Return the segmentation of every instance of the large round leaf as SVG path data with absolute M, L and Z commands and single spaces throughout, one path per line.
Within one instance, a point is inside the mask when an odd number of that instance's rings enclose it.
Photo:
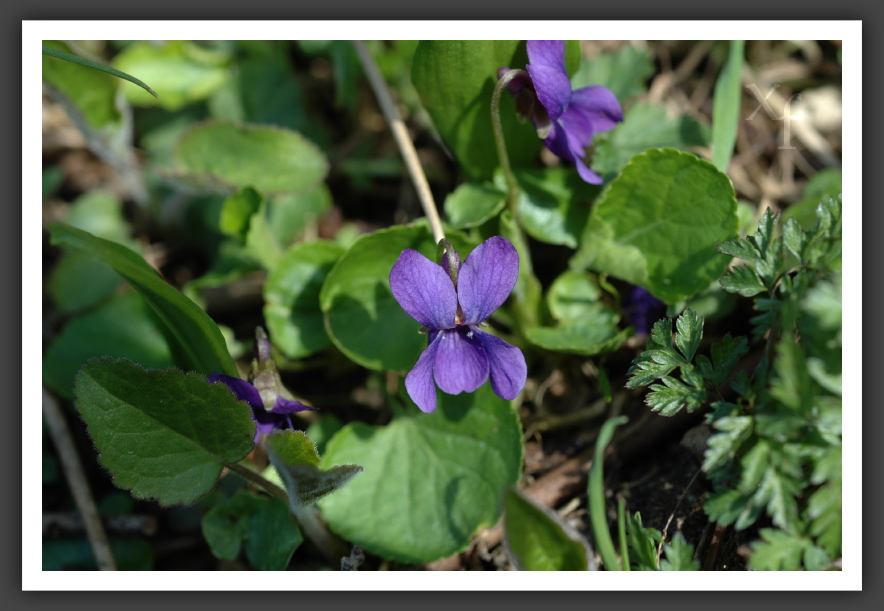
M 415 564 L 422 564 L 460 552 L 480 528 L 494 526 L 501 514 L 500 501 L 505 490 L 519 480 L 523 453 L 519 420 L 510 403 L 497 397 L 487 383 L 474 393 L 454 396 L 440 393 L 438 408 L 432 415 L 423 414 L 408 400 L 408 414 L 397 417 L 383 428 L 353 422 L 336 434 L 328 444 L 320 466 L 353 463 L 363 466 L 363 473 L 337 492 L 319 501 L 323 516 L 334 531 L 370 552 L 389 559 Z
M 715 250 L 719 244 L 737 236 L 737 204 L 733 187 L 728 177 L 709 163 L 692 154 L 666 148 L 650 150 L 635 156 L 603 193 L 593 208 L 578 250 L 571 261 L 572 268 L 590 268 L 647 288 L 653 295 L 669 304 L 696 294 L 722 275 L 731 259 Z
M 327 330 L 335 345 L 350 358 L 364 367 L 377 370 L 407 370 L 413 366 L 427 342 L 426 336 L 418 333 L 420 325 L 401 308 L 393 296 L 389 284 L 390 270 L 404 249 L 409 248 L 417 250 L 436 262 L 436 246 L 430 232 L 425 225 L 398 226 L 359 237 L 329 272 L 320 294 L 320 305 L 325 317 Z M 471 249 L 463 238 L 449 234 L 449 239 L 464 261 Z

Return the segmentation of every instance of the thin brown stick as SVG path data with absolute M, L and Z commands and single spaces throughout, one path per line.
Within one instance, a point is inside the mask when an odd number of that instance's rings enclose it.
M 54 398 L 43 387 L 42 394 L 42 409 L 54 444 L 58 452 L 61 465 L 75 502 L 83 518 L 86 533 L 100 570 L 118 570 L 111 549 L 78 454 L 63 413 Z
M 434 201 L 432 193 L 416 152 L 405 125 L 399 116 L 386 84 L 374 60 L 362 41 L 351 41 L 360 60 L 383 113 L 389 125 L 417 192 L 437 244 L 445 237 L 438 211 Z

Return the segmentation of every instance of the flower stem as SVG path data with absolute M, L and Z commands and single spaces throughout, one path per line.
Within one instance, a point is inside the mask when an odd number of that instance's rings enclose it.
M 238 463 L 227 463 L 226 465 L 231 471 L 236 473 L 249 481 L 258 485 L 270 494 L 287 502 L 288 504 L 288 495 L 286 491 L 274 483 L 268 480 L 258 473 Z
M 438 211 L 426 177 L 404 123 L 399 116 L 387 86 L 374 60 L 362 41 L 351 41 L 361 62 L 384 115 L 389 125 L 407 167 L 432 231 L 435 243 L 439 243 L 445 236 Z
M 492 121 L 498 154 L 508 187 L 508 204 L 511 210 L 515 214 L 519 191 L 518 186 L 512 171 L 506 149 L 499 109 L 501 93 L 505 86 L 517 76 L 527 74 L 524 70 L 514 69 L 505 73 L 500 77 L 492 95 L 491 106 Z

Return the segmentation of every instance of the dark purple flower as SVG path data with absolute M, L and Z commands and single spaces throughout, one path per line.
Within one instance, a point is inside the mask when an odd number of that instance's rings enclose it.
M 643 287 L 635 286 L 630 295 L 629 300 L 629 311 L 633 326 L 639 334 L 650 335 L 652 329 L 655 322 L 666 315 L 666 304 L 655 297 Z
M 209 383 L 222 382 L 234 393 L 238 400 L 247 402 L 252 409 L 252 418 L 257 423 L 256 444 L 261 434 L 268 434 L 275 429 L 298 429 L 290 414 L 315 409 L 297 401 L 284 398 L 277 393 L 281 385 L 274 363 L 270 355 L 270 343 L 262 328 L 258 328 L 253 349 L 255 358 L 252 363 L 252 383 L 226 374 L 214 373 L 208 378 Z
M 413 249 L 404 250 L 390 272 L 390 284 L 394 297 L 406 312 L 428 330 L 428 345 L 404 381 L 410 397 L 423 412 L 430 413 L 436 409 L 436 385 L 449 395 L 475 391 L 490 378 L 492 388 L 497 395 L 508 400 L 514 399 L 523 388 L 527 377 L 526 361 L 520 350 L 497 337 L 479 329 L 479 325 L 504 303 L 515 285 L 519 267 L 519 257 L 513 245 L 504 238 L 495 236 L 487 240 L 474 249 L 461 265 L 456 251 L 448 252 L 440 266 Z
M 594 134 L 614 129 L 616 123 L 624 121 L 622 109 L 615 95 L 607 88 L 597 85 L 573 90 L 565 68 L 565 41 L 527 41 L 529 63 L 526 67 L 529 75 L 518 75 L 506 86 L 516 99 L 517 109 L 522 116 L 530 117 L 546 147 L 560 158 L 573 162 L 584 181 L 593 184 L 601 184 L 604 180 L 584 164 L 585 149 L 591 144 Z M 498 78 L 510 70 L 503 66 L 498 72 Z

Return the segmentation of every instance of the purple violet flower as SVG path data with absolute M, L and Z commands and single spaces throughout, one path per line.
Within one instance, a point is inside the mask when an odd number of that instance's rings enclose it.
M 513 245 L 503 237 L 495 236 L 485 241 L 473 250 L 461 265 L 459 255 L 453 250 L 446 253 L 440 266 L 412 248 L 404 250 L 390 272 L 390 285 L 394 296 L 402 308 L 428 331 L 428 344 L 405 380 L 406 391 L 422 412 L 430 413 L 436 409 L 436 385 L 449 395 L 475 391 L 490 378 L 492 388 L 497 395 L 506 400 L 514 399 L 523 388 L 527 377 L 526 362 L 520 349 L 478 328 L 507 299 L 516 282 L 519 266 L 519 257 Z
M 281 385 L 275 365 L 270 356 L 270 344 L 263 329 L 258 328 L 254 345 L 254 358 L 252 364 L 252 383 L 226 374 L 214 373 L 208 378 L 209 383 L 222 382 L 234 393 L 238 400 L 247 402 L 252 410 L 252 418 L 257 423 L 256 444 L 262 434 L 268 434 L 275 429 L 299 429 L 292 419 L 291 414 L 303 411 L 317 409 L 303 404 L 298 401 L 286 399 L 277 393 Z
M 666 313 L 666 304 L 652 295 L 651 293 L 641 286 L 635 286 L 629 296 L 629 311 L 633 326 L 635 327 L 638 334 L 650 335 L 654 324 L 658 320 L 664 317 Z
M 601 184 L 604 180 L 584 164 L 585 149 L 591 144 L 594 134 L 611 130 L 624 119 L 622 109 L 615 95 L 608 89 L 599 85 L 572 90 L 571 83 L 565 68 L 565 41 L 526 41 L 529 63 L 526 67 L 528 73 L 515 76 L 506 86 L 516 99 L 517 110 L 521 116 L 531 119 L 538 133 L 547 148 L 559 157 L 575 164 L 582 179 L 590 184 Z M 498 79 L 511 68 L 503 67 L 498 70 Z

